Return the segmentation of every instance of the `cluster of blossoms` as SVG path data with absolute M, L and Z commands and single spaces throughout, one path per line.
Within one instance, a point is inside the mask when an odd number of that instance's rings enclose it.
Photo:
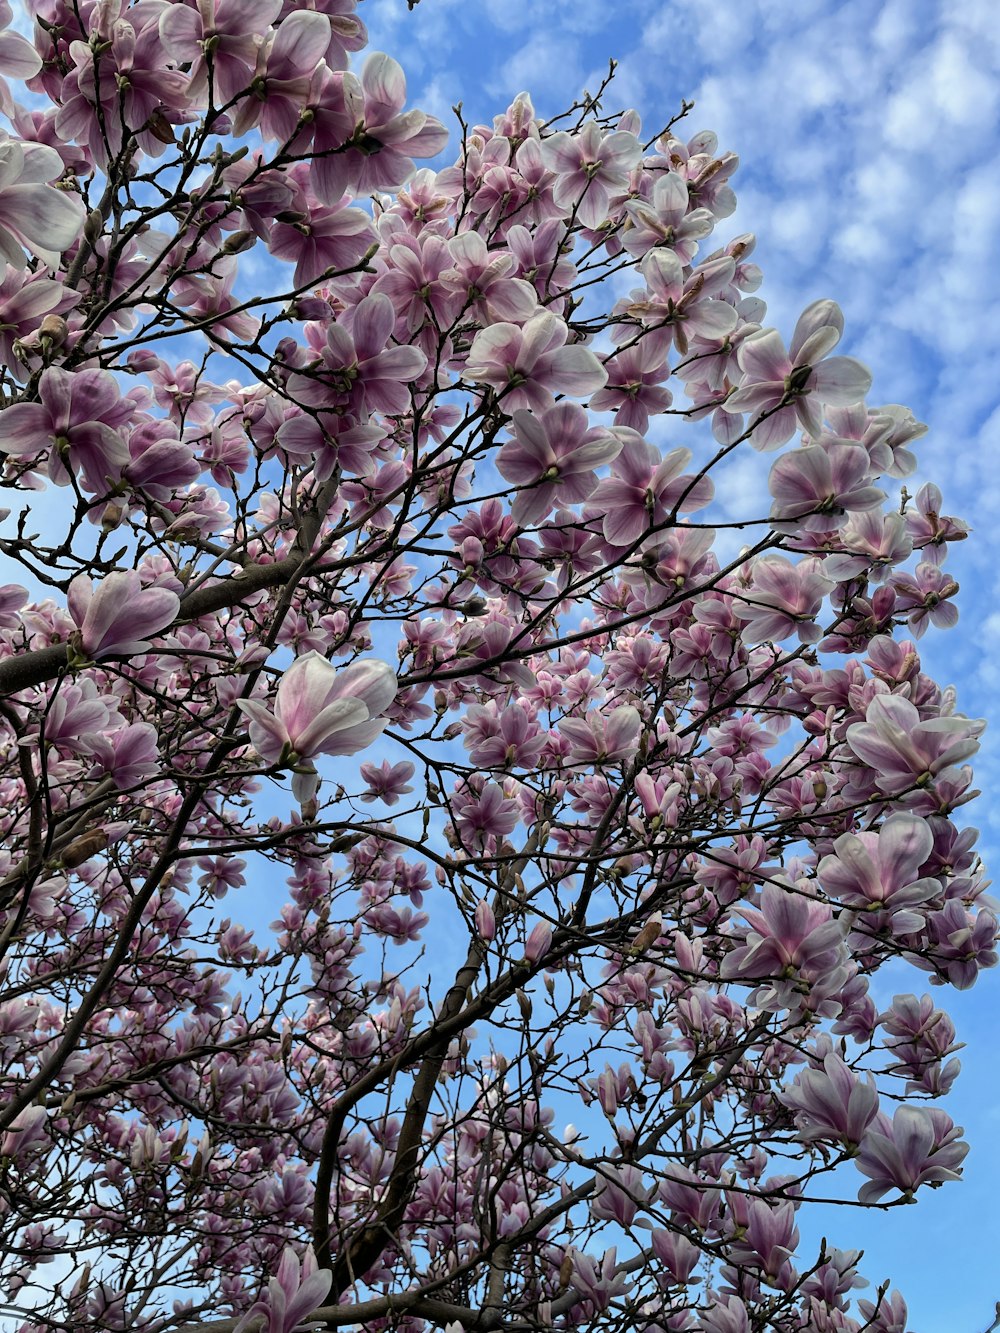
M 801 1253 L 796 1218 L 836 1170 L 856 1174 L 859 1203 L 889 1209 L 960 1175 L 967 1146 L 938 1099 L 958 1076 L 954 1025 L 928 994 L 900 994 L 880 1013 L 870 978 L 895 959 L 935 986 L 969 987 L 997 955 L 975 830 L 958 827 L 981 729 L 922 669 L 917 639 L 957 620 L 946 554 L 968 532 L 931 483 L 895 502 L 923 428 L 904 407 L 868 405 L 871 376 L 838 347 L 845 322 L 831 299 L 809 304 L 786 342 L 766 321 L 751 234 L 710 249 L 715 223 L 733 213 L 736 160 L 709 132 L 644 131 L 636 111 L 604 115 L 608 87 L 547 125 L 524 93 L 490 125 L 465 126 L 457 162 L 435 171 L 446 128 L 408 103 L 402 69 L 373 52 L 351 0 L 30 0 L 34 41 L 10 31 L 11 7 L 0 1 L 0 75 L 28 83 L 30 111 L 0 82 L 9 132 L 0 145 L 0 458 L 9 505 L 0 516 L 0 825 L 0 1283 L 20 1333 L 292 1333 L 310 1323 L 404 1332 L 630 1328 L 642 1333 L 908 1333 L 905 1301 L 882 1285 L 865 1300 L 854 1249 Z M 716 477 L 753 450 L 769 452 L 770 511 L 727 526 L 713 509 Z

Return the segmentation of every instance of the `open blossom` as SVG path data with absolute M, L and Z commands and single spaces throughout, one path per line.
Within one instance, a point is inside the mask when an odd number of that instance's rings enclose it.
M 413 788 L 408 785 L 415 772 L 415 766 L 407 760 L 391 766 L 387 761 L 382 761 L 380 766 L 367 762 L 360 765 L 360 774 L 367 784 L 367 788 L 360 798 L 367 803 L 380 801 L 390 806 L 397 804 L 401 796 L 412 792 Z
M 687 181 L 676 171 L 667 171 L 657 175 L 650 199 L 628 199 L 624 207 L 629 220 L 621 237 L 626 252 L 640 258 L 653 248 L 669 249 L 685 264 L 690 264 L 698 250 L 697 241 L 712 233 L 714 222 L 712 215 L 706 208 L 690 208 L 691 201 Z
M 67 371 L 53 366 L 42 373 L 38 386 L 39 402 L 19 402 L 0 412 L 0 449 L 17 458 L 46 453 L 46 470 L 56 485 L 68 485 L 71 473 L 79 473 L 88 491 L 102 495 L 131 459 L 122 429 L 135 413 L 135 402 L 123 397 L 112 374 L 98 370 Z
M 316 206 L 296 215 L 292 209 L 283 211 L 283 220 L 274 224 L 268 244 L 269 251 L 275 257 L 295 263 L 293 282 L 296 289 L 317 281 L 330 271 L 343 270 L 359 262 L 374 240 L 374 232 L 369 219 L 360 209 L 347 206 L 349 201 L 346 197 L 336 201 L 332 207 Z
M 832 975 L 842 961 L 845 926 L 833 917 L 830 907 L 800 889 L 769 882 L 762 888 L 759 908 L 738 903 L 730 911 L 744 918 L 749 928 L 744 943 L 731 950 L 723 959 L 721 975 L 728 979 L 788 978 L 797 974 L 807 981 Z
M 650 414 L 664 412 L 674 400 L 671 391 L 659 386 L 670 377 L 670 370 L 661 344 L 649 336 L 632 346 L 623 348 L 604 364 L 609 377 L 606 385 L 591 396 L 589 407 L 594 411 L 616 410 L 614 425 L 628 427 L 640 433 L 648 428 Z
M 822 300 L 812 303 L 799 318 L 788 351 L 778 331 L 768 328 L 742 342 L 737 359 L 744 375 L 743 385 L 726 401 L 727 412 L 749 412 L 754 419 L 764 412 L 772 414 L 754 429 L 751 441 L 757 449 L 774 449 L 788 440 L 798 425 L 813 437 L 822 431 L 821 403 L 842 408 L 861 401 L 871 386 L 871 375 L 861 363 L 851 357 L 827 357 L 841 339 L 844 325 L 842 312 L 833 301 Z
M 588 765 L 594 763 L 614 763 L 626 760 L 634 755 L 641 726 L 641 717 L 637 709 L 628 704 L 605 713 L 593 708 L 583 717 L 563 717 L 558 725 L 559 734 L 569 741 L 569 763 L 576 765 Z
M 471 314 L 484 324 L 505 321 L 522 324 L 535 312 L 538 302 L 534 287 L 524 279 L 509 276 L 516 262 L 512 254 L 489 250 L 485 240 L 476 231 L 467 231 L 449 239 L 447 243 L 453 266 L 444 276 L 463 301 L 468 301 Z
M 933 838 L 929 825 L 913 815 L 900 813 L 890 817 L 877 833 L 844 834 L 834 841 L 834 853 L 820 860 L 817 873 L 824 890 L 866 917 L 857 923 L 875 931 L 887 926 L 896 934 L 912 933 L 920 929 L 924 919 L 921 913 L 912 909 L 940 894 L 940 884 L 935 877 L 921 877 L 920 869 L 932 854 Z
M 839 1055 L 831 1052 L 824 1057 L 822 1068 L 808 1068 L 797 1075 L 792 1086 L 779 1095 L 779 1100 L 795 1112 L 799 1137 L 805 1142 L 837 1140 L 851 1148 L 860 1144 L 867 1128 L 878 1112 L 879 1098 L 877 1089 L 870 1075 L 864 1082 L 850 1069 Z
M 317 652 L 309 652 L 297 658 L 281 678 L 273 711 L 257 700 L 238 700 L 238 706 L 250 719 L 250 740 L 262 760 L 269 764 L 295 758 L 308 760 L 319 754 L 350 755 L 371 744 L 383 731 L 388 721 L 383 715 L 397 694 L 397 676 L 388 664 L 372 659 L 337 668 Z
M 252 1328 L 264 1333 L 294 1333 L 314 1310 L 321 1306 L 329 1293 L 333 1277 L 329 1269 L 319 1270 L 313 1251 L 308 1248 L 302 1262 L 290 1246 L 284 1249 L 275 1275 L 269 1279 L 266 1293 L 237 1323 L 234 1333 Z
M 769 490 L 775 501 L 772 511 L 772 521 L 777 531 L 825 531 L 837 526 L 849 512 L 866 511 L 880 507 L 885 498 L 885 492 L 868 484 L 870 461 L 867 452 L 857 444 L 833 441 L 784 453 L 772 466 L 769 478 Z
M 594 469 L 612 461 L 622 449 L 621 441 L 604 428 L 590 427 L 586 411 L 577 403 L 561 402 L 537 415 L 523 409 L 513 412 L 514 440 L 500 449 L 496 462 L 497 469 L 504 478 L 521 488 L 510 509 L 514 521 L 522 526 L 542 521 L 557 504 L 567 505 L 582 501 L 592 494 L 599 482 Z
M 472 342 L 464 374 L 469 381 L 487 383 L 501 395 L 505 411 L 525 406 L 539 412 L 553 404 L 552 392 L 581 396 L 601 388 L 607 382 L 607 372 L 593 352 L 578 344 L 565 346 L 568 333 L 567 326 L 549 311 L 538 311 L 522 327 L 508 323 L 498 323 L 479 331 Z
M 715 488 L 709 477 L 682 473 L 692 458 L 691 451 L 685 448 L 674 449 L 664 455 L 658 448 L 627 427 L 617 427 L 614 432 L 620 442 L 619 450 L 612 464 L 611 476 L 601 481 L 593 495 L 593 513 L 601 517 L 605 540 L 619 547 L 631 545 L 652 527 L 660 526 L 675 508 L 680 512 L 691 512 L 711 503 Z
M 961 1141 L 962 1128 L 956 1127 L 948 1115 L 939 1109 L 904 1105 L 896 1109 L 891 1122 L 881 1112 L 867 1132 L 856 1160 L 859 1170 L 870 1178 L 870 1182 L 862 1187 L 858 1195 L 860 1203 L 877 1203 L 888 1192 L 896 1188 L 905 1196 L 912 1196 L 921 1185 L 958 1180 L 961 1176 L 961 1164 L 968 1152 L 968 1145 Z
M 751 644 L 768 640 L 781 641 L 795 632 L 802 643 L 816 642 L 822 635 L 821 627 L 815 621 L 825 597 L 835 586 L 833 581 L 814 571 L 805 560 L 795 564 L 780 556 L 767 554 L 753 564 L 753 586 L 734 603 L 735 614 L 746 623 L 742 633 L 743 641 Z
M 222 106 L 249 86 L 255 67 L 259 42 L 277 17 L 281 8 L 281 0 L 199 0 L 198 5 L 172 4 L 165 7 L 159 19 L 159 37 L 168 55 L 178 62 L 191 63 L 189 94 L 197 97 L 206 92 L 211 75 L 216 106 Z
M 61 254 L 79 237 L 85 215 L 84 208 L 78 197 L 54 188 L 48 183 L 63 176 L 64 164 L 58 153 L 50 147 L 10 139 L 0 133 L 0 258 L 18 269 L 25 268 L 25 248 L 54 270 L 58 268 Z
M 68 609 L 79 630 L 82 649 L 89 658 L 97 659 L 111 655 L 129 655 L 148 651 L 151 646 L 150 638 L 173 622 L 179 612 L 180 600 L 176 592 L 160 587 L 143 587 L 137 570 L 115 571 L 104 578 L 95 589 L 90 578 L 80 573 L 70 583 L 67 600 Z
M 311 183 L 320 202 L 331 203 L 347 192 L 361 198 L 375 191 L 397 188 L 413 174 L 413 159 L 433 157 L 446 146 L 449 131 L 435 118 L 419 110 L 401 111 L 406 101 L 406 78 L 400 65 L 384 52 L 371 52 L 362 66 L 360 78 L 351 71 L 327 73 L 322 92 L 318 95 L 313 130 L 314 155 L 310 163 Z
M 251 95 L 241 101 L 236 111 L 233 124 L 233 134 L 239 138 L 258 125 L 264 140 L 291 141 L 299 128 L 299 116 L 308 101 L 312 78 L 331 41 L 331 22 L 325 14 L 307 11 L 295 11 L 285 16 L 276 32 L 272 31 L 257 48 Z M 189 19 L 181 24 L 191 27 Z M 237 77 L 246 78 L 241 71 Z
M 690 337 L 699 337 L 712 341 L 722 339 L 734 331 L 739 321 L 736 309 L 725 300 L 713 299 L 728 288 L 735 269 L 734 261 L 726 256 L 705 262 L 692 273 L 687 273 L 677 255 L 671 250 L 658 248 L 650 252 L 641 263 L 641 272 L 646 284 L 646 292 L 640 291 L 616 307 L 642 320 L 643 324 L 659 329 L 650 340 L 663 349 L 671 340 L 682 355 L 688 354 Z
M 922 560 L 912 574 L 904 571 L 893 574 L 890 582 L 897 596 L 897 609 L 902 614 L 906 614 L 909 627 L 916 638 L 921 637 L 929 624 L 942 628 L 950 628 L 958 622 L 959 610 L 951 600 L 959 591 L 959 583 L 940 568 L 938 563 Z
M 980 748 L 977 738 L 985 728 L 985 722 L 960 716 L 941 716 L 923 721 L 913 703 L 899 695 L 875 695 L 868 706 L 865 722 L 852 724 L 847 730 L 847 741 L 854 753 L 874 771 L 879 789 L 890 794 L 897 794 L 912 786 L 924 784 L 974 754 Z
M 494 782 L 478 785 L 465 784 L 456 791 L 452 801 L 455 828 L 463 844 L 478 848 L 483 848 L 488 839 L 499 837 L 514 831 L 520 817 L 518 802 L 506 796 L 502 787 Z
M 373 293 L 360 301 L 355 308 L 350 333 L 341 323 L 331 322 L 325 332 L 325 343 L 320 352 L 320 361 L 313 373 L 292 375 L 288 389 L 295 400 L 308 406 L 336 408 L 341 413 L 352 413 L 366 423 L 370 413 L 377 410 L 397 414 L 406 411 L 410 400 L 408 385 L 422 374 L 428 362 L 425 354 L 416 347 L 388 346 L 396 324 L 396 313 L 390 298 L 380 293 Z M 278 439 L 283 445 L 287 433 L 309 428 L 310 417 L 294 416 L 279 433 Z
M 541 144 L 542 159 L 546 167 L 558 175 L 554 191 L 554 201 L 560 208 L 575 208 L 581 225 L 589 229 L 597 229 L 608 216 L 612 192 L 626 192 L 629 172 L 638 164 L 643 152 L 636 135 L 622 130 L 605 135 L 595 121 L 587 121 L 575 135 L 560 131 L 545 138 Z

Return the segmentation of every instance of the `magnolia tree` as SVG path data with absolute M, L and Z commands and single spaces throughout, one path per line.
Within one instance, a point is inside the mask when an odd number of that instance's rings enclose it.
M 489 1329 L 907 1332 L 903 1297 L 858 1275 L 851 1207 L 891 1209 L 962 1174 L 962 1132 L 937 1104 L 958 1073 L 954 1026 L 924 985 L 969 987 L 997 955 L 973 830 L 956 826 L 981 728 L 923 671 L 915 638 L 956 621 L 945 553 L 966 531 L 932 484 L 898 497 L 923 428 L 904 407 L 866 405 L 870 374 L 836 349 L 844 320 L 831 299 L 809 304 L 789 337 L 767 325 L 749 233 L 712 250 L 713 227 L 734 212 L 734 157 L 709 133 L 643 127 L 636 111 L 607 114 L 608 87 L 546 122 L 523 94 L 489 126 L 465 124 L 453 166 L 416 167 L 446 148 L 445 127 L 408 104 L 400 65 L 367 43 L 352 0 L 33 0 L 22 37 L 2 0 L 2 103 L 0 218 L 5 587 L 0 587 L 0 1227 L 6 1326 L 28 1333 Z M 713 505 L 714 484 L 759 452 L 771 501 L 736 515 Z M 799 1247 L 799 1211 L 830 1197 L 843 1202 L 840 1238 Z

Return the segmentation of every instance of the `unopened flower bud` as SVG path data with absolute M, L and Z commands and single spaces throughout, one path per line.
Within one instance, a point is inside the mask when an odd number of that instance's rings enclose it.
M 73 840 L 62 854 L 61 860 L 64 868 L 73 869 L 81 865 L 108 845 L 107 833 L 102 829 L 93 829 Z
M 39 326 L 38 331 L 40 339 L 48 342 L 49 346 L 56 348 L 64 343 L 68 334 L 68 323 L 61 315 L 50 313 L 44 317 Z

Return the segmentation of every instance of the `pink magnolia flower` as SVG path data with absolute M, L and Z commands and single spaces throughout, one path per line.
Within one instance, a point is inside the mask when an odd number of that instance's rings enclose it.
M 95 660 L 112 655 L 124 656 L 147 652 L 151 646 L 150 637 L 166 628 L 177 616 L 181 602 L 176 592 L 160 587 L 143 587 L 137 570 L 115 571 L 103 579 L 95 590 L 91 579 L 82 573 L 70 582 L 67 598 L 69 612 L 79 629 L 82 650 L 87 657 Z
M 739 903 L 730 910 L 745 919 L 750 928 L 745 944 L 730 951 L 722 961 L 721 976 L 727 979 L 781 978 L 793 973 L 818 974 L 842 953 L 844 925 L 834 918 L 829 905 L 792 888 L 769 882 L 762 888 L 759 908 Z
M 661 342 L 648 336 L 633 346 L 624 348 L 606 362 L 605 367 L 609 377 L 606 386 L 591 396 L 589 405 L 592 411 L 616 410 L 615 425 L 628 427 L 640 433 L 648 428 L 650 414 L 660 413 L 670 406 L 673 396 L 669 389 L 658 387 L 671 376 Z
M 889 583 L 897 594 L 897 610 L 907 616 L 908 626 L 916 638 L 922 637 L 929 623 L 939 628 L 950 628 L 958 622 L 959 610 L 950 599 L 959 591 L 959 583 L 940 568 L 939 564 L 924 560 L 918 564 L 914 573 L 902 572 L 893 575 Z
M 825 531 L 838 526 L 848 512 L 866 511 L 878 508 L 885 499 L 885 492 L 868 484 L 870 463 L 868 454 L 861 446 L 839 441 L 825 442 L 790 451 L 776 460 L 770 471 L 769 490 L 775 501 L 772 511 L 772 524 L 777 531 Z
M 943 497 L 939 488 L 932 483 L 925 483 L 918 491 L 914 499 L 917 512 L 908 512 L 905 517 L 906 529 L 915 547 L 921 551 L 922 562 L 940 565 L 944 561 L 947 551 L 947 543 L 963 540 L 968 536 L 969 526 L 960 519 L 942 514 Z
M 17 269 L 25 268 L 25 248 L 53 270 L 58 269 L 61 255 L 80 235 L 85 217 L 85 209 L 79 197 L 54 188 L 48 183 L 63 176 L 64 164 L 58 153 L 50 147 L 13 140 L 0 133 L 0 257 Z
M 259 43 L 279 14 L 283 0 L 200 0 L 194 5 L 173 3 L 165 7 L 159 19 L 159 38 L 172 60 L 191 65 L 189 93 L 194 98 L 207 92 L 211 72 L 215 106 L 220 107 L 250 86 L 256 62 Z
M 597 1188 L 590 1202 L 591 1215 L 599 1219 L 612 1221 L 623 1227 L 629 1227 L 634 1220 L 640 1204 L 649 1199 L 650 1189 L 644 1180 L 641 1169 L 629 1164 L 618 1166 L 609 1164 L 601 1168 L 598 1178 Z
M 494 910 L 486 899 L 480 899 L 477 904 L 474 917 L 477 933 L 484 942 L 491 942 L 496 936 L 496 922 Z
M 985 722 L 961 716 L 941 716 L 923 721 L 913 703 L 899 695 L 879 694 L 868 705 L 865 722 L 853 724 L 847 728 L 847 742 L 856 755 L 874 771 L 879 790 L 895 795 L 915 785 L 925 785 L 980 749 L 977 738 L 985 728 Z
M 897 1108 L 891 1122 L 881 1112 L 866 1134 L 856 1160 L 859 1170 L 872 1179 L 859 1191 L 858 1200 L 864 1204 L 879 1202 L 891 1189 L 897 1189 L 909 1199 L 921 1185 L 958 1180 L 962 1176 L 961 1164 L 968 1152 L 968 1145 L 961 1141 L 962 1129 L 941 1109 L 902 1105 Z
M 742 632 L 743 642 L 752 644 L 770 640 L 778 642 L 796 633 L 801 643 L 815 643 L 822 635 L 821 627 L 815 621 L 825 597 L 835 586 L 833 581 L 814 571 L 806 560 L 795 564 L 781 556 L 769 555 L 760 558 L 753 564 L 753 586 L 734 602 L 734 613 L 746 623 Z
M 333 1277 L 330 1269 L 319 1270 L 313 1251 L 309 1248 L 301 1261 L 289 1245 L 284 1249 L 275 1275 L 268 1280 L 267 1292 L 237 1323 L 234 1333 L 242 1333 L 252 1327 L 263 1333 L 294 1333 L 323 1302 L 329 1293 Z
M 467 709 L 463 722 L 464 737 L 472 762 L 482 769 L 501 768 L 507 771 L 516 767 L 533 769 L 546 745 L 545 735 L 526 709 L 515 704 L 499 710 L 494 702 L 483 705 L 472 705 Z
M 878 1112 L 879 1098 L 877 1088 L 870 1074 L 863 1083 L 838 1054 L 831 1052 L 824 1057 L 822 1068 L 808 1068 L 797 1075 L 792 1086 L 779 1095 L 779 1100 L 795 1112 L 799 1138 L 804 1142 L 837 1140 L 852 1149 L 861 1143 L 867 1128 Z
M 500 251 L 491 251 L 479 232 L 469 231 L 449 239 L 447 244 L 454 266 L 445 276 L 464 301 L 468 301 L 471 314 L 481 323 L 488 324 L 500 321 L 522 324 L 536 311 L 538 303 L 534 287 L 524 279 L 508 276 L 515 263 L 514 255 Z
M 238 707 L 250 718 L 249 739 L 264 762 L 269 764 L 310 759 L 319 754 L 350 755 L 371 744 L 383 731 L 388 721 L 383 715 L 397 694 L 397 676 L 389 665 L 371 658 L 339 669 L 315 651 L 296 658 L 280 680 L 273 712 L 257 700 L 237 700 Z
M 120 790 L 132 788 L 152 777 L 160 766 L 157 731 L 151 724 L 137 722 L 124 727 L 110 735 L 102 734 L 88 738 L 97 773 L 108 775 Z
M 346 193 L 360 198 L 376 191 L 396 188 L 409 178 L 414 169 L 412 158 L 432 158 L 446 146 L 449 132 L 437 119 L 419 110 L 401 111 L 406 101 L 406 82 L 403 70 L 395 60 L 382 52 L 372 52 L 365 61 L 359 78 L 351 72 L 328 73 L 319 96 L 313 128 L 313 156 L 310 163 L 311 183 L 320 202 L 331 203 Z
M 15 344 L 21 342 L 22 356 L 28 339 L 32 339 L 32 350 L 40 350 L 39 327 L 45 315 L 64 314 L 80 302 L 80 294 L 58 282 L 8 265 L 0 284 L 0 359 L 9 374 L 22 381 L 28 377 L 28 370 L 15 353 Z
M 887 927 L 897 934 L 915 933 L 923 925 L 923 915 L 911 909 L 940 894 L 940 884 L 935 877 L 921 877 L 920 870 L 931 855 L 933 838 L 929 824 L 913 815 L 900 813 L 889 817 L 879 831 L 842 835 L 833 843 L 834 853 L 823 858 L 817 868 L 817 875 L 825 891 L 849 907 L 865 915 L 858 923 L 859 927 L 877 931 Z
M 330 207 L 317 206 L 289 221 L 276 222 L 271 231 L 268 248 L 276 258 L 295 262 L 293 282 L 297 289 L 316 281 L 329 272 L 347 269 L 358 262 L 370 247 L 375 235 L 370 220 L 361 209 L 347 206 L 348 201 L 345 197 Z
M 81 474 L 86 488 L 97 495 L 105 492 L 131 458 L 121 429 L 133 416 L 136 406 L 133 400 L 123 397 L 112 374 L 98 370 L 68 371 L 52 366 L 43 372 L 38 383 L 38 403 L 17 403 L 0 412 L 0 449 L 15 457 L 28 457 L 48 451 L 45 469 L 56 485 L 68 485 L 71 472 Z
M 887 1297 L 883 1295 L 877 1303 L 864 1299 L 859 1299 L 858 1308 L 862 1318 L 866 1321 L 866 1333 L 908 1333 L 910 1325 L 907 1305 L 900 1292 L 894 1289 Z
M 622 444 L 611 466 L 612 476 L 601 481 L 593 494 L 593 506 L 586 511 L 602 519 L 602 528 L 606 541 L 621 548 L 632 544 L 653 527 L 661 525 L 675 508 L 680 512 L 691 512 L 710 503 L 715 492 L 711 478 L 682 473 L 692 457 L 689 449 L 679 448 L 665 454 L 628 427 L 617 427 L 614 432 Z
M 569 741 L 569 763 L 578 766 L 586 766 L 594 763 L 611 764 L 626 760 L 634 755 L 641 726 L 641 717 L 637 709 L 629 705 L 623 705 L 606 714 L 596 709 L 590 710 L 584 718 L 564 716 L 558 724 L 558 732 Z
M 690 264 L 698 250 L 698 241 L 710 234 L 714 227 L 714 220 L 710 211 L 704 208 L 692 208 L 687 181 L 674 170 L 657 174 L 650 199 L 627 199 L 624 206 L 629 221 L 622 235 L 622 243 L 626 251 L 635 257 L 641 257 L 654 248 L 660 247 L 671 250 L 683 264 Z
M 873 584 L 883 582 L 895 566 L 905 561 L 912 551 L 912 543 L 906 532 L 903 516 L 897 513 L 882 513 L 876 509 L 851 514 L 849 520 L 840 529 L 838 538 L 844 549 L 825 557 L 822 566 L 824 575 L 838 582 L 847 582 L 864 573 Z
M 283 19 L 279 28 L 264 39 L 256 53 L 256 66 L 249 95 L 240 102 L 233 119 L 233 135 L 239 138 L 258 125 L 263 139 L 284 143 L 291 141 L 300 127 L 299 118 L 307 103 L 313 77 L 331 42 L 331 22 L 326 15 L 306 10 L 292 12 Z
M 462 303 L 447 279 L 452 266 L 452 258 L 449 247 L 443 238 L 430 233 L 425 233 L 418 238 L 403 234 L 388 247 L 388 253 L 381 256 L 382 270 L 371 291 L 387 295 L 397 312 L 397 325 L 401 338 L 411 338 L 431 317 L 438 328 L 449 328 Z M 436 343 L 436 330 L 432 337 Z
M 520 817 L 518 801 L 505 797 L 503 787 L 491 782 L 479 786 L 466 784 L 456 791 L 452 801 L 455 827 L 462 843 L 481 850 L 488 840 L 508 834 L 515 828 Z
M 821 403 L 842 408 L 861 401 L 871 386 L 871 374 L 857 359 L 842 356 L 825 359 L 841 338 L 844 325 L 842 312 L 833 301 L 822 300 L 812 303 L 798 319 L 788 352 L 777 330 L 764 330 L 742 342 L 737 359 L 745 377 L 742 386 L 726 400 L 727 412 L 749 412 L 755 418 L 765 412 L 774 413 L 752 431 L 751 441 L 757 449 L 772 450 L 790 439 L 797 425 L 814 437 L 822 433 Z
M 524 408 L 542 411 L 553 404 L 552 391 L 582 396 L 601 388 L 607 381 L 607 372 L 593 352 L 579 344 L 565 346 L 568 333 L 566 325 L 549 311 L 538 311 L 522 327 L 509 323 L 498 323 L 478 332 L 470 348 L 464 374 L 468 380 L 490 384 L 502 398 L 505 410 Z
M 587 121 L 576 134 L 557 132 L 544 139 L 540 145 L 543 164 L 558 176 L 553 195 L 556 204 L 563 209 L 575 207 L 578 220 L 585 228 L 596 229 L 608 218 L 611 194 L 627 190 L 629 173 L 641 160 L 642 148 L 634 133 L 623 131 L 604 134 L 597 122 Z
M 376 410 L 398 415 L 406 411 L 410 401 L 408 385 L 422 374 L 428 359 L 417 347 L 388 346 L 395 328 L 396 313 L 391 300 L 383 294 L 374 293 L 361 300 L 355 308 L 350 333 L 341 323 L 331 323 L 326 331 L 326 344 L 320 352 L 321 360 L 313 374 L 295 374 L 289 380 L 289 391 L 296 400 L 308 406 L 331 407 L 360 416 L 367 422 L 367 414 Z
M 390 806 L 397 804 L 401 796 L 412 792 L 413 788 L 408 784 L 415 771 L 414 764 L 406 760 L 391 766 L 386 759 L 378 767 L 368 762 L 360 764 L 360 774 L 367 784 L 367 790 L 360 795 L 362 800 L 369 803 L 379 801 Z
M 553 934 L 551 925 L 545 921 L 539 921 L 533 927 L 526 940 L 524 958 L 531 963 L 536 963 L 547 954 L 552 942 Z
M 496 457 L 496 468 L 504 478 L 521 488 L 513 501 L 510 514 L 519 526 L 540 523 L 557 504 L 569 505 L 584 500 L 593 493 L 599 481 L 594 469 L 612 461 L 622 449 L 622 441 L 603 428 L 590 426 L 586 411 L 577 403 L 560 402 L 537 415 L 523 409 L 515 410 L 512 417 L 515 440 L 503 446 Z
M 15 1117 L 0 1143 L 0 1159 L 12 1159 L 16 1162 L 49 1146 L 50 1140 L 47 1130 L 49 1115 L 45 1106 L 33 1105 L 24 1109 Z
M 662 326 L 653 337 L 664 348 L 672 339 L 681 355 L 687 355 L 690 337 L 699 337 L 712 341 L 723 339 L 735 330 L 740 319 L 734 307 L 724 300 L 712 299 L 727 288 L 735 269 L 734 259 L 725 256 L 704 263 L 691 273 L 687 272 L 676 254 L 670 249 L 654 249 L 645 257 L 640 266 L 647 290 L 615 307 L 641 319 L 644 325 Z
M 959 899 L 951 898 L 941 909 L 930 914 L 927 923 L 928 949 L 913 958 L 917 965 L 934 971 L 957 989 L 967 989 L 974 985 L 980 970 L 995 966 L 998 958 L 997 949 L 998 921 L 992 912 L 986 910 L 970 911 Z

